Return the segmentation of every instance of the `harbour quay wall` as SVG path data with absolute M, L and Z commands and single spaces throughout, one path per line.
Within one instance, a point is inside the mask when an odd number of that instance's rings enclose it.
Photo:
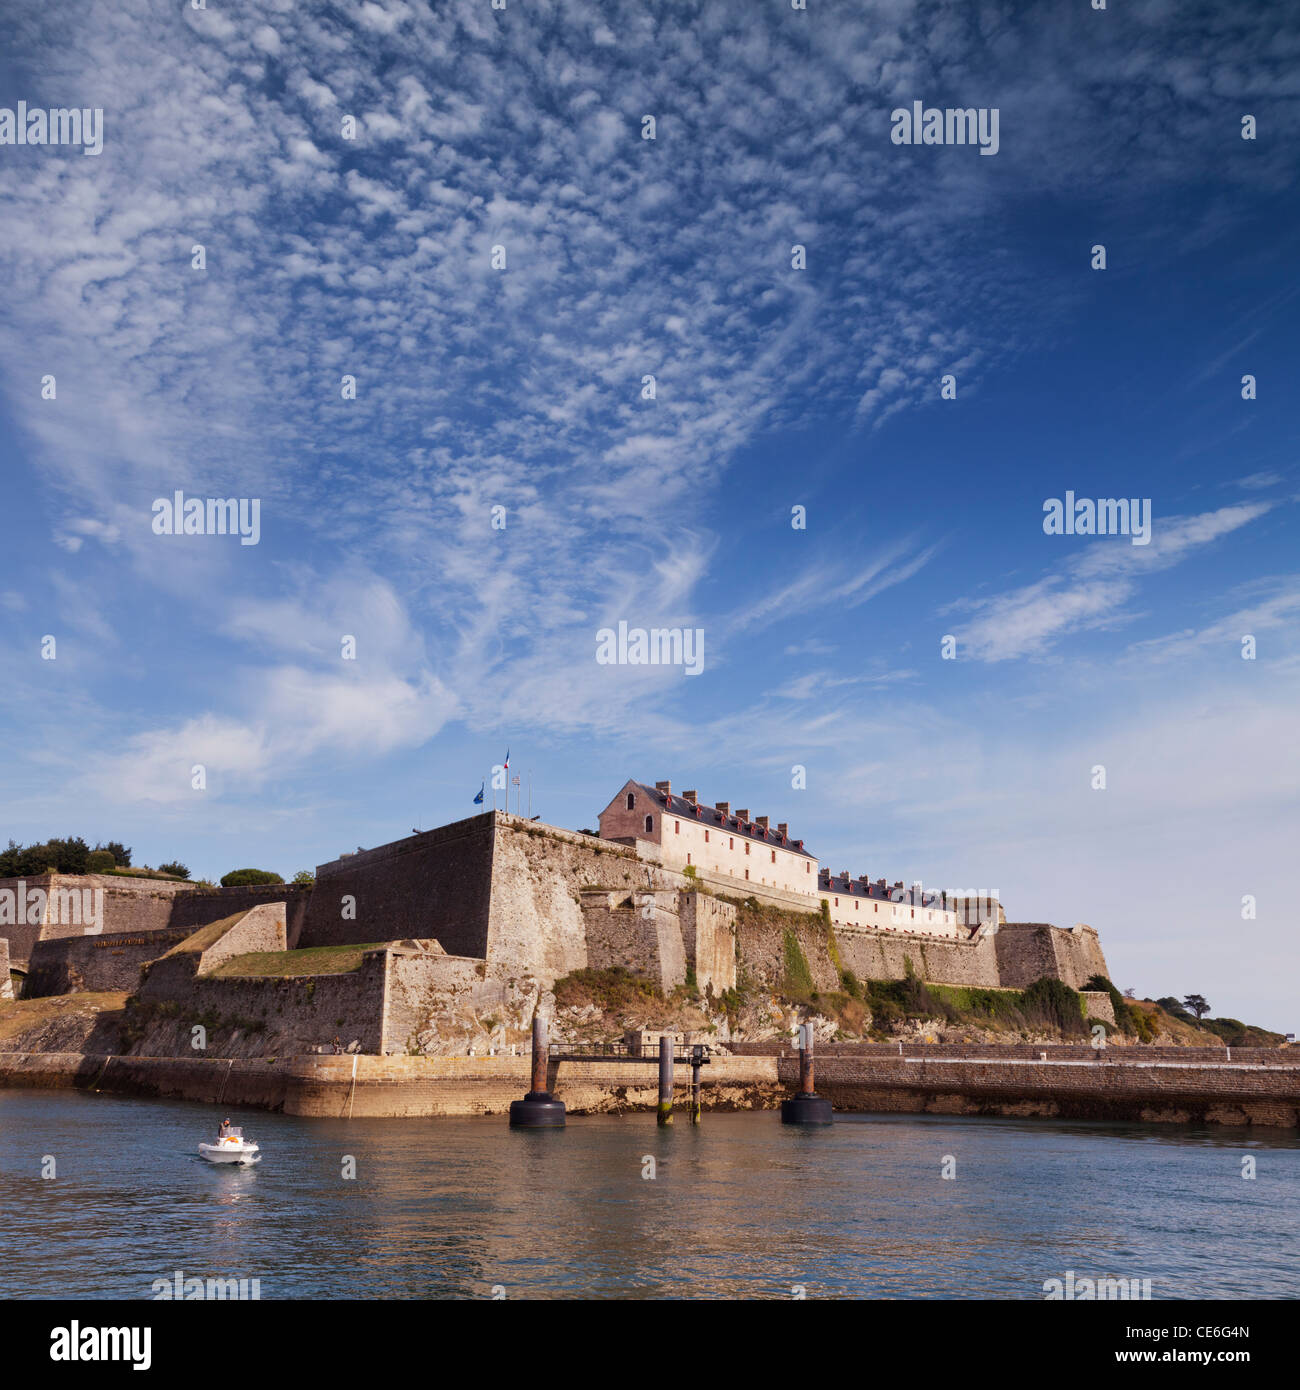
M 113 1055 L 70 1053 L 0 1054 L 0 1088 L 32 1087 L 81 1090 L 254 1107 L 276 1111 L 284 1110 L 291 1068 L 266 1059 L 147 1058 Z
M 816 1088 L 840 1111 L 1016 1117 L 1040 1117 L 1296 1128 L 1300 1123 L 1300 1066 L 1266 1066 L 1248 1062 L 1194 1063 L 1149 1061 L 940 1058 L 908 1057 L 820 1057 Z M 528 1056 L 441 1057 L 305 1056 L 277 1059 L 240 1059 L 84 1056 L 80 1054 L 0 1054 L 0 1086 L 60 1086 L 260 1107 L 304 1116 L 401 1117 L 500 1115 L 530 1087 Z M 657 1061 L 635 1064 L 587 1060 L 550 1064 L 548 1084 L 573 1114 L 652 1112 L 657 1095 Z M 704 1110 L 770 1110 L 797 1088 L 798 1060 L 793 1056 L 714 1057 L 701 1073 Z M 679 1065 L 676 1075 L 678 1101 L 684 1104 L 690 1069 Z
M 1300 1123 L 1300 1066 L 1267 1066 L 1242 1061 L 1205 1063 L 1119 1059 L 1115 1048 L 1084 1058 L 1015 1059 L 953 1058 L 909 1055 L 877 1058 L 823 1057 L 817 1061 L 816 1088 L 839 1109 L 867 1111 L 1135 1120 L 1157 1122 L 1274 1126 L 1295 1129 Z M 780 1079 L 793 1088 L 799 1074 L 797 1057 L 777 1058 Z

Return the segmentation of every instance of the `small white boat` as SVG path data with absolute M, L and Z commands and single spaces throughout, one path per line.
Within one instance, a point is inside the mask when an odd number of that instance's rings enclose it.
M 251 1164 L 259 1162 L 261 1157 L 258 1144 L 244 1139 L 241 1128 L 233 1126 L 228 1121 L 222 1123 L 216 1144 L 199 1143 L 198 1150 L 201 1156 L 214 1163 L 223 1163 Z

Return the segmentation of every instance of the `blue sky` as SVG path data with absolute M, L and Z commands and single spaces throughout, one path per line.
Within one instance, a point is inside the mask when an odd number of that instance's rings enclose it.
M 1096 925 L 1117 983 L 1150 995 L 1203 991 L 1219 1013 L 1295 1027 L 1294 874 L 1298 823 L 1295 145 L 1300 31 L 1284 9 L 1129 3 L 1106 10 L 1003 6 L 507 3 L 151 6 L 130 1 L 81 11 L 10 5 L 0 105 L 104 107 L 104 151 L 1 146 L 0 464 L 7 504 L 0 612 L 4 831 L 23 842 L 67 832 L 128 841 L 142 863 L 178 857 L 204 876 L 252 863 L 285 872 L 472 813 L 471 797 L 509 745 L 545 820 L 588 827 L 625 778 L 663 779 L 789 822 L 831 869 L 1000 891 L 1013 919 Z M 154 535 L 151 505 L 174 493 L 261 498 L 261 541 Z M 597 629 L 618 623 L 703 629 L 705 672 L 595 664 Z M 1043 501 L 1065 494 L 1151 498 L 1153 541 L 1042 534 Z M 999 108 L 1000 150 L 892 144 L 889 112 L 913 103 Z

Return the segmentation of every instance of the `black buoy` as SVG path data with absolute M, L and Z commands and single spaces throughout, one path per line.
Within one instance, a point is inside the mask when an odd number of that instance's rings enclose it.
M 781 1103 L 781 1119 L 783 1124 L 812 1125 L 830 1125 L 833 1121 L 831 1102 L 817 1095 L 814 1088 L 813 1045 L 813 1031 L 811 1023 L 800 1026 L 800 1090 L 795 1096 Z
M 547 1090 L 547 1075 L 548 1055 L 546 1026 L 539 1012 L 533 1017 L 532 1088 L 523 1099 L 510 1103 L 509 1122 L 512 1127 L 539 1128 L 561 1128 L 565 1126 L 565 1105 Z

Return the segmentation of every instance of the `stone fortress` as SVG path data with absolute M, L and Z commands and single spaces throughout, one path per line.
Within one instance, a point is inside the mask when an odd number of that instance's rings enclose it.
M 909 972 L 936 984 L 1021 988 L 1046 975 L 1075 987 L 1108 970 L 1093 928 L 1005 922 L 1000 905 L 828 873 L 786 825 L 658 784 L 628 781 L 599 815 L 599 833 L 572 831 L 495 810 L 318 865 L 314 884 L 209 889 L 163 880 L 88 875 L 0 881 L 0 948 L 27 998 L 91 991 L 131 991 L 132 1048 L 137 1054 L 189 1055 L 196 1020 L 206 1029 L 208 1056 L 250 1057 L 344 1045 L 363 1053 L 453 1053 L 521 1040 L 536 1004 L 561 978 L 578 970 L 622 967 L 667 992 L 689 982 L 708 997 L 736 989 L 739 977 L 778 993 L 784 978 L 787 938 L 794 932 L 817 990 L 838 990 L 842 968 L 864 979 L 899 979 Z

